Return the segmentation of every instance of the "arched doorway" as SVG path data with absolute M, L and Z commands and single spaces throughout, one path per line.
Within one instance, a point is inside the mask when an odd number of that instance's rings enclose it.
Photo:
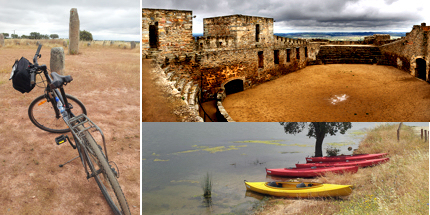
M 424 60 L 425 59 L 420 58 L 416 59 L 416 77 L 419 77 L 417 78 L 422 79 L 426 81 L 426 61 Z
M 226 95 L 227 95 L 239 92 L 244 90 L 244 81 L 241 79 L 234 79 L 225 84 L 224 87 Z

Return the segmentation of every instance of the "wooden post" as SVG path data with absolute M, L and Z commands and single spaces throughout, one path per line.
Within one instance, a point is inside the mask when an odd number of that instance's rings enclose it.
M 400 130 L 402 125 L 402 121 L 399 125 L 397 132 L 397 138 L 399 142 Z
M 421 129 L 421 139 L 423 139 L 423 129 Z
M 425 142 L 427 142 L 427 133 L 428 135 L 427 130 L 424 130 L 425 134 L 424 137 L 425 135 Z

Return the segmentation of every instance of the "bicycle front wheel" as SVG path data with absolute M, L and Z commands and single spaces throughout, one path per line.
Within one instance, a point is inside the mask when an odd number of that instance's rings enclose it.
M 84 131 L 84 139 L 86 151 L 86 160 L 91 171 L 99 187 L 107 202 L 113 211 L 117 215 L 127 215 L 131 214 L 126 200 L 121 188 L 112 170 L 112 168 L 109 164 L 102 151 L 101 146 L 96 143 L 94 139 L 88 131 Z
M 43 130 L 54 133 L 65 133 L 70 131 L 70 129 L 64 121 L 61 116 L 57 117 L 55 111 L 54 106 L 52 102 L 49 98 L 48 99 L 45 94 L 36 98 L 30 105 L 28 110 L 28 114 L 31 121 L 34 125 Z M 72 111 L 75 115 L 79 115 L 83 113 L 87 115 L 86 109 L 82 102 L 76 98 L 68 94 L 66 94 L 67 99 L 69 104 L 71 104 L 73 108 Z

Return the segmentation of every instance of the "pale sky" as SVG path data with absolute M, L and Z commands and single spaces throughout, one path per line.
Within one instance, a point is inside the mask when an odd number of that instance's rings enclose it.
M 185 1 L 177 0 L 142 0 L 142 8 L 178 9 L 183 10 L 192 10 L 196 18 L 193 19 L 193 33 L 203 33 L 203 18 L 238 14 L 274 18 L 274 33 L 302 32 L 332 32 L 355 31 L 388 31 L 407 32 L 411 31 L 413 25 L 420 25 L 423 21 L 430 25 L 430 13 L 429 0 L 269 0 L 267 1 L 257 0 L 189 0 Z
M 48 0 L 0 0 L 0 33 L 9 33 L 9 35 L 15 33 L 19 35 L 28 35 L 32 32 L 38 32 L 41 34 L 58 34 L 60 38 L 68 38 L 69 33 L 69 20 L 71 8 L 77 8 L 80 21 L 80 30 L 85 30 L 91 32 L 94 40 L 111 40 L 140 41 L 140 26 L 141 18 L 140 0 L 93 0 L 89 1 L 83 0 L 64 1 Z

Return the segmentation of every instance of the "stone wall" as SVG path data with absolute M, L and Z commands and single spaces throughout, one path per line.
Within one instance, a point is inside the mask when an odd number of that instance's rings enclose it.
M 192 35 L 192 11 L 178 10 L 152 9 L 144 8 L 142 11 L 142 53 L 144 58 L 159 57 L 162 61 L 165 56 L 171 59 L 183 55 L 194 50 L 194 39 Z M 156 46 L 151 48 L 150 40 L 152 36 L 155 36 L 157 41 Z M 154 33 L 151 37 L 149 33 Z
M 429 50 L 430 48 L 428 44 L 429 42 L 429 32 L 430 28 L 424 23 L 421 25 L 414 25 L 412 30 L 399 40 L 380 46 L 381 51 L 385 58 L 389 61 L 389 65 L 399 68 L 408 72 L 413 76 L 417 77 L 416 68 L 417 67 L 416 62 L 417 59 L 424 59 L 426 62 L 426 80 L 429 81 Z
M 273 42 L 273 18 L 257 17 L 253 16 L 235 15 L 225 16 L 220 17 L 206 18 L 203 20 L 204 26 L 204 37 L 217 36 L 230 36 L 234 38 L 236 48 L 248 48 L 258 46 L 262 47 L 266 47 L 270 46 Z M 256 35 L 258 31 L 258 36 Z

